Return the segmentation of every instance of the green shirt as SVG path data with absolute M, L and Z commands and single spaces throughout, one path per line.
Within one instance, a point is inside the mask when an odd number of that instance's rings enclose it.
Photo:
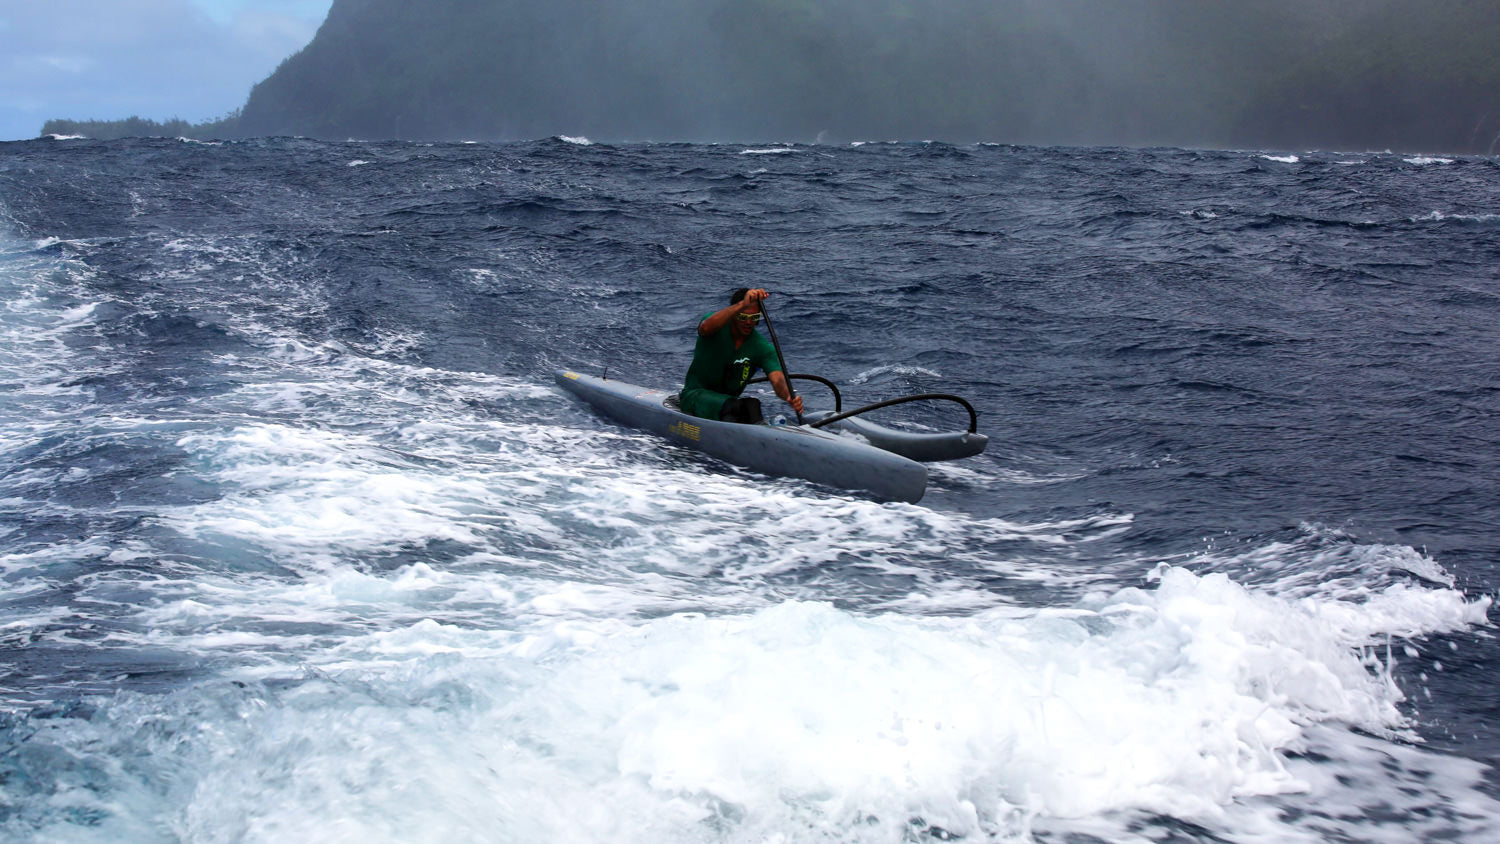
M 735 348 L 731 324 L 727 324 L 718 331 L 706 337 L 700 335 L 696 342 L 693 360 L 687 373 L 684 386 L 680 394 L 680 406 L 684 412 L 703 418 L 717 419 L 724 403 L 728 398 L 740 394 L 758 368 L 768 373 L 781 370 L 773 344 L 757 331 L 752 331 L 739 348 Z M 699 324 L 713 314 L 704 314 Z

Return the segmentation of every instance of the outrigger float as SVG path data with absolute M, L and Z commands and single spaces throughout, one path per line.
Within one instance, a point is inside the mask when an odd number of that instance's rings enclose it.
M 914 503 L 923 497 L 928 479 L 924 462 L 960 459 L 982 453 L 989 438 L 977 432 L 977 414 L 967 400 L 947 394 L 926 393 L 880 402 L 850 411 L 842 411 L 842 398 L 835 384 L 816 375 L 788 374 L 789 380 L 814 380 L 832 389 L 835 410 L 804 413 L 800 425 L 779 420 L 755 424 L 732 423 L 689 416 L 678 407 L 676 393 L 560 369 L 555 374 L 557 384 L 605 416 L 627 426 L 649 431 L 739 466 L 770 475 L 797 477 L 836 488 L 867 492 L 878 499 Z M 893 429 L 855 417 L 872 410 L 909 401 L 949 400 L 965 406 L 969 415 L 968 431 L 948 433 L 917 433 Z M 830 433 L 825 427 L 847 435 Z

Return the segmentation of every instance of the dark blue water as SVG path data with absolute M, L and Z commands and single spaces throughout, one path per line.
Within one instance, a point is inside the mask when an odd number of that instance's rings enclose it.
M 515 145 L 61 140 L 0 144 L 0 712 L 0 831 L 21 841 L 827 841 L 1492 840 L 1500 829 L 1492 596 L 1500 585 L 1500 379 L 1500 160 L 1364 153 L 1280 153 L 881 144 L 846 146 L 599 145 L 558 138 Z M 790 368 L 834 379 L 850 404 L 933 390 L 967 396 L 992 444 L 982 457 L 935 466 L 921 505 L 883 504 L 800 481 L 762 477 L 597 418 L 550 386 L 556 366 L 671 387 L 687 368 L 695 319 L 740 286 L 764 286 Z M 961 410 L 903 405 L 876 420 L 930 431 L 962 427 Z

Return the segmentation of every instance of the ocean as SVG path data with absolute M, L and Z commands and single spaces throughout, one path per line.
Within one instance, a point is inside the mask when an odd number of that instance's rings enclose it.
M 1500 837 L 1500 649 L 1492 619 L 1500 571 L 1500 158 L 1355 152 L 957 146 L 932 143 L 612 145 L 565 137 L 516 144 L 73 139 L 0 143 L 0 839 L 23 842 L 884 842 L 1493 841 Z M 980 457 L 932 465 L 926 498 L 907 505 L 742 469 L 598 417 L 552 384 L 558 367 L 669 389 L 682 383 L 699 318 L 741 286 L 763 287 L 788 367 L 839 383 L 847 407 L 925 391 L 968 398 L 991 445 Z M 959 430 L 968 418 L 956 407 L 923 403 L 875 412 L 873 421 L 914 430 Z

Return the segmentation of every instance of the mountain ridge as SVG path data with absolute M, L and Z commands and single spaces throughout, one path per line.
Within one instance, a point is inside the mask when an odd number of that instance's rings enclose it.
M 607 4 L 584 0 L 335 0 L 314 39 L 253 88 L 241 112 L 212 125 L 219 136 L 297 135 L 325 139 L 522 140 L 567 134 L 602 141 L 805 141 L 904 140 L 1081 145 L 1364 149 L 1493 154 L 1500 137 L 1500 4 L 1453 0 L 1435 7 L 1412 0 L 1264 0 L 1256 5 L 1220 0 L 652 0 Z

